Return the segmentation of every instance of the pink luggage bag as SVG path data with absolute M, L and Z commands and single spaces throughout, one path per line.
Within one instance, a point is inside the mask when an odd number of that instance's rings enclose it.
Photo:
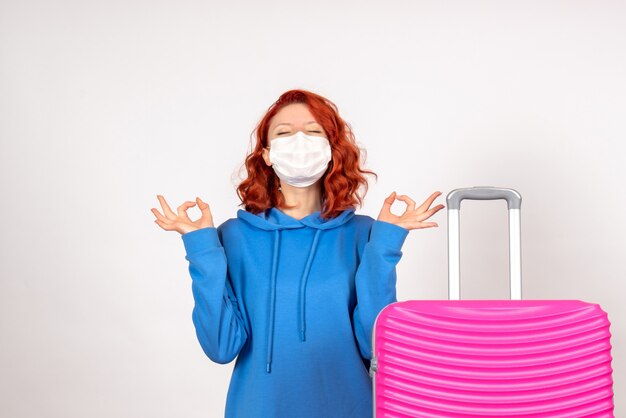
M 373 381 L 373 410 L 375 418 L 477 418 L 482 417 L 585 418 L 614 417 L 610 320 L 598 304 L 575 300 L 521 300 L 521 240 L 520 216 L 521 196 L 513 189 L 489 187 L 474 187 L 454 190 L 447 195 L 449 261 L 448 272 L 449 300 L 419 300 L 399 301 L 388 305 L 377 315 L 372 334 L 373 356 L 370 365 L 370 375 Z M 494 200 L 503 199 L 507 200 L 509 216 L 511 300 L 460 300 L 459 210 L 462 199 Z

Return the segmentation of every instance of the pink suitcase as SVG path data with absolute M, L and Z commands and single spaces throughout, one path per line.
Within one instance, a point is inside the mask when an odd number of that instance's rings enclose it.
M 521 196 L 515 190 L 491 187 L 475 187 L 454 190 L 447 195 L 449 262 L 449 300 L 419 300 L 399 301 L 388 305 L 377 315 L 372 334 L 373 356 L 370 365 L 370 375 L 373 381 L 373 410 L 375 418 L 406 418 L 410 417 L 443 418 L 513 417 L 570 418 L 614 417 L 610 320 L 598 304 L 575 300 L 521 300 L 521 238 L 520 217 Z M 459 210 L 462 199 L 507 200 L 509 216 L 511 300 L 460 300 Z

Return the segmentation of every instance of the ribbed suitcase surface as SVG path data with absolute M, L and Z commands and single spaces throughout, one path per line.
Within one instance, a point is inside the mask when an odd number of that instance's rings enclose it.
M 561 418 L 586 417 L 613 417 L 612 362 L 608 316 L 598 305 L 576 300 L 505 300 L 501 301 L 461 300 L 395 302 L 385 307 L 377 317 L 374 340 L 377 369 L 375 376 L 375 418 L 427 417 L 432 418 L 524 417 Z

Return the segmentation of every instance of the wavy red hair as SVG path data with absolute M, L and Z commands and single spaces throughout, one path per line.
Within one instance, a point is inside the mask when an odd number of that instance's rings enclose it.
M 275 114 L 285 106 L 296 103 L 304 103 L 318 123 L 324 128 L 331 146 L 332 158 L 325 173 L 320 180 L 322 205 L 321 216 L 325 219 L 333 218 L 346 209 L 362 205 L 362 201 L 368 189 L 368 182 L 364 174 L 370 174 L 377 178 L 375 172 L 361 168 L 361 154 L 366 155 L 365 150 L 358 147 L 350 125 L 340 117 L 337 106 L 331 101 L 315 93 L 300 89 L 293 89 L 285 92 L 273 103 L 252 132 L 257 137 L 255 147 L 246 157 L 244 163 L 248 176 L 237 186 L 237 193 L 245 209 L 256 214 L 274 206 L 281 209 L 295 207 L 287 205 L 279 187 L 281 182 L 271 166 L 266 165 L 262 155 L 264 147 L 268 146 L 268 131 L 270 123 Z

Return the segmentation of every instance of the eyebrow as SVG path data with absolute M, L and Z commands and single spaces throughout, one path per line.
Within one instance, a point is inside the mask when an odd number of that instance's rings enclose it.
M 282 125 L 290 125 L 290 126 L 293 124 L 289 123 L 281 123 L 277 125 L 276 125 L 275 129 L 276 128 Z M 306 123 L 306 125 L 314 123 L 316 124 L 320 124 L 318 122 L 314 121 L 310 121 Z

